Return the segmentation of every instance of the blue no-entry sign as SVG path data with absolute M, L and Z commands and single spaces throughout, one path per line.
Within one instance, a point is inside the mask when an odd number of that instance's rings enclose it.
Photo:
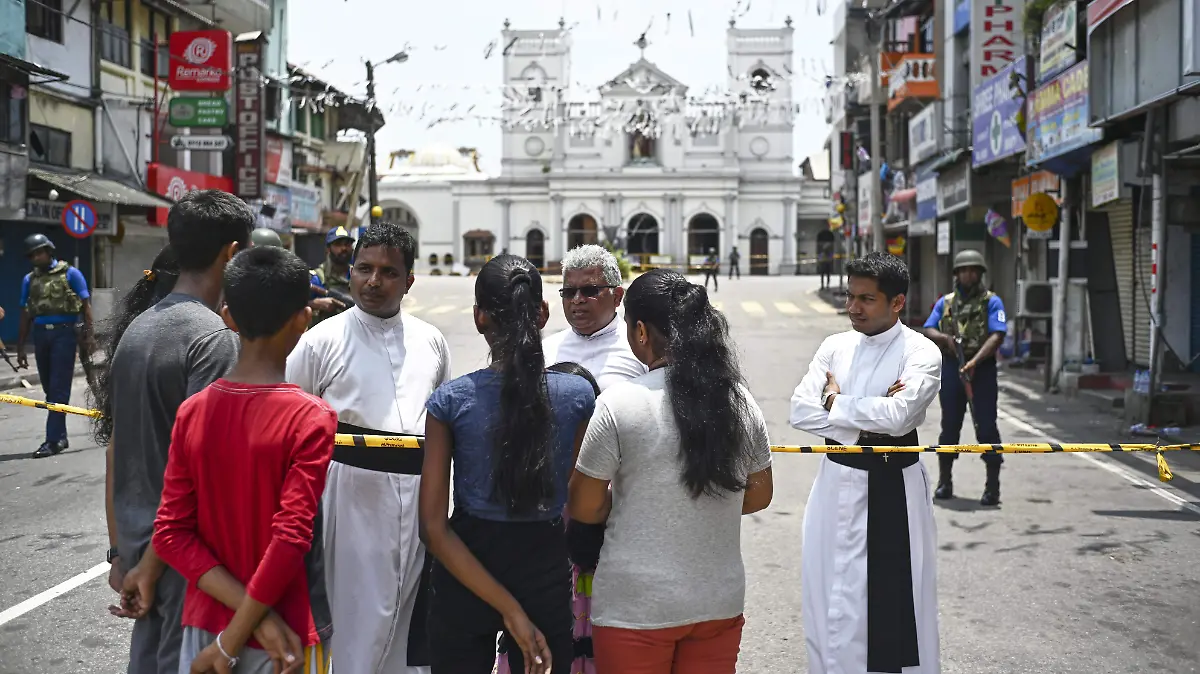
M 61 218 L 63 227 L 67 234 L 78 239 L 87 238 L 93 233 L 97 225 L 97 215 L 91 204 L 83 200 L 73 200 L 64 207 Z

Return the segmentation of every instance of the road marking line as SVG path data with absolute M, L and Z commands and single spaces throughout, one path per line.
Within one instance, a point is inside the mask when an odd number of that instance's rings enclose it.
M 444 305 L 436 307 L 429 312 L 431 315 L 447 313 L 451 311 L 455 308 L 453 305 Z
M 741 307 L 746 313 L 760 316 L 766 313 L 762 305 L 757 302 L 751 301 L 741 302 Z
M 1099 458 L 1082 452 L 1074 453 L 1069 454 L 1086 461 L 1135 485 L 1142 487 L 1172 503 L 1195 514 L 1200 516 L 1200 507 L 1146 479 L 1125 467 L 1117 463 Z M 998 417 L 1010 424 L 1026 432 L 1042 438 L 1041 442 L 1064 444 L 1042 430 L 1003 411 L 998 410 Z
M 0 613 L 0 625 L 3 625 L 52 600 L 106 573 L 111 568 L 109 563 L 100 563 L 90 569 L 71 578 Z
M 720 301 L 712 301 L 711 303 L 714 309 L 718 311 L 723 311 L 723 303 Z
M 791 302 L 785 301 L 780 302 L 775 302 L 774 305 L 779 312 L 788 315 L 797 315 L 801 313 L 800 308 Z
M 425 310 L 425 307 L 419 306 L 412 306 L 408 307 L 403 307 L 403 311 L 411 315 L 414 315 Z
M 473 306 L 466 308 L 462 310 L 461 314 L 473 314 L 474 310 Z
M 822 301 L 814 301 L 809 303 L 810 308 L 811 308 L 818 313 L 827 314 L 836 314 L 838 311 L 826 302 Z

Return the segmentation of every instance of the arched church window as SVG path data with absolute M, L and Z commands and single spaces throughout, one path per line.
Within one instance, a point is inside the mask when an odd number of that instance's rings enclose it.
M 775 89 L 775 85 L 771 73 L 764 68 L 759 67 L 750 74 L 750 85 L 753 90 L 760 95 L 764 95 L 769 93 Z
M 526 88 L 526 92 L 531 101 L 540 103 L 543 97 L 543 93 L 547 79 L 547 74 L 541 67 L 536 64 L 531 64 L 522 71 L 521 78 L 524 82 Z

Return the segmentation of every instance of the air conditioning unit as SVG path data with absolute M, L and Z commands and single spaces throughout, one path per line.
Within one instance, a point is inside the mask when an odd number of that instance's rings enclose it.
M 1051 318 L 1053 309 L 1054 282 L 1040 281 L 1018 280 L 1017 285 L 1017 295 L 1016 316 L 1022 318 Z

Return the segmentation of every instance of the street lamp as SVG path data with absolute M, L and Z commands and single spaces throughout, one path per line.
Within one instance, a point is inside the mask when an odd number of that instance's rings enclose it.
M 372 108 L 376 107 L 374 73 L 375 64 L 367 60 L 366 65 L 367 78 L 368 124 L 367 150 L 369 154 L 369 182 L 370 220 L 372 224 L 376 222 L 382 211 L 378 206 L 378 193 L 376 159 L 375 138 L 376 128 L 372 114 Z M 410 58 L 406 50 L 402 50 L 378 65 L 385 65 L 391 63 L 404 63 Z

